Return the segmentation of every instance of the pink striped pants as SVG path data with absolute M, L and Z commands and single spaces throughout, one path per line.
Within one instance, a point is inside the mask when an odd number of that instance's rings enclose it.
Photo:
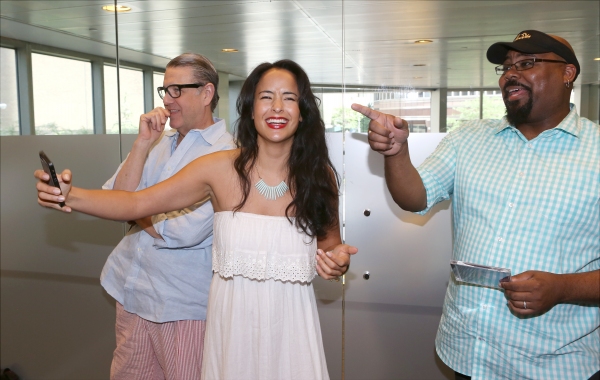
M 117 314 L 116 321 L 116 346 L 111 367 L 111 380 L 200 380 L 206 321 L 188 320 L 160 323 L 151 322 L 124 310 L 123 305 L 117 302 L 116 307 Z

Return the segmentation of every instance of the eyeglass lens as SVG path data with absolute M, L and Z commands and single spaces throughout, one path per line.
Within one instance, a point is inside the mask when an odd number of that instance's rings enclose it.
M 527 70 L 533 67 L 535 61 L 531 59 L 526 59 L 510 64 L 497 66 L 495 69 L 497 74 L 503 74 L 510 70 L 512 66 L 513 68 L 514 66 L 515 70 L 520 71 Z
M 160 96 L 162 100 L 163 99 L 167 92 L 172 98 L 176 98 L 181 95 L 181 91 L 179 87 L 176 85 L 172 85 L 165 88 L 166 87 L 160 87 L 158 91 Z

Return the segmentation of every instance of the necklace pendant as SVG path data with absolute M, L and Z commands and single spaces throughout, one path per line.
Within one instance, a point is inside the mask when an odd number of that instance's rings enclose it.
M 285 181 L 281 181 L 277 186 L 270 186 L 265 183 L 262 178 L 254 185 L 259 193 L 268 200 L 275 200 L 283 196 L 289 189 Z

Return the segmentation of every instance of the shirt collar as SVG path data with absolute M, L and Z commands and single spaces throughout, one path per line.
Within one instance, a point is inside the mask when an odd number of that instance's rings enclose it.
M 578 137 L 581 131 L 581 125 L 579 116 L 577 112 L 576 106 L 572 103 L 570 103 L 570 111 L 566 117 L 554 128 L 550 130 L 559 130 L 567 133 L 574 136 L 574 137 Z M 510 125 L 506 119 L 506 116 L 504 116 L 499 124 L 496 128 L 495 135 L 507 129 L 512 129 L 516 130 L 515 126 Z
M 192 129 L 187 133 L 199 133 L 204 140 L 209 144 L 212 145 L 217 142 L 222 135 L 226 132 L 226 124 L 224 119 L 216 118 L 213 117 L 213 124 L 207 128 L 203 129 Z M 179 134 L 176 129 L 170 129 L 165 132 L 165 136 L 173 138 L 178 138 Z

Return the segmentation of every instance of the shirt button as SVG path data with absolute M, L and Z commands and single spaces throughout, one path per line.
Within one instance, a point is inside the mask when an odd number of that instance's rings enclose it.
M 497 240 L 498 242 L 502 242 L 505 240 L 501 237 L 498 237 Z
M 519 176 L 522 177 L 524 176 L 524 172 L 519 172 Z
M 528 143 L 527 146 L 528 148 L 532 148 L 532 144 L 530 143 Z
M 514 205 L 512 202 L 507 205 L 511 208 L 515 207 L 514 206 Z
M 486 304 L 485 306 L 484 304 L 482 307 L 483 310 L 486 310 L 487 308 Z

